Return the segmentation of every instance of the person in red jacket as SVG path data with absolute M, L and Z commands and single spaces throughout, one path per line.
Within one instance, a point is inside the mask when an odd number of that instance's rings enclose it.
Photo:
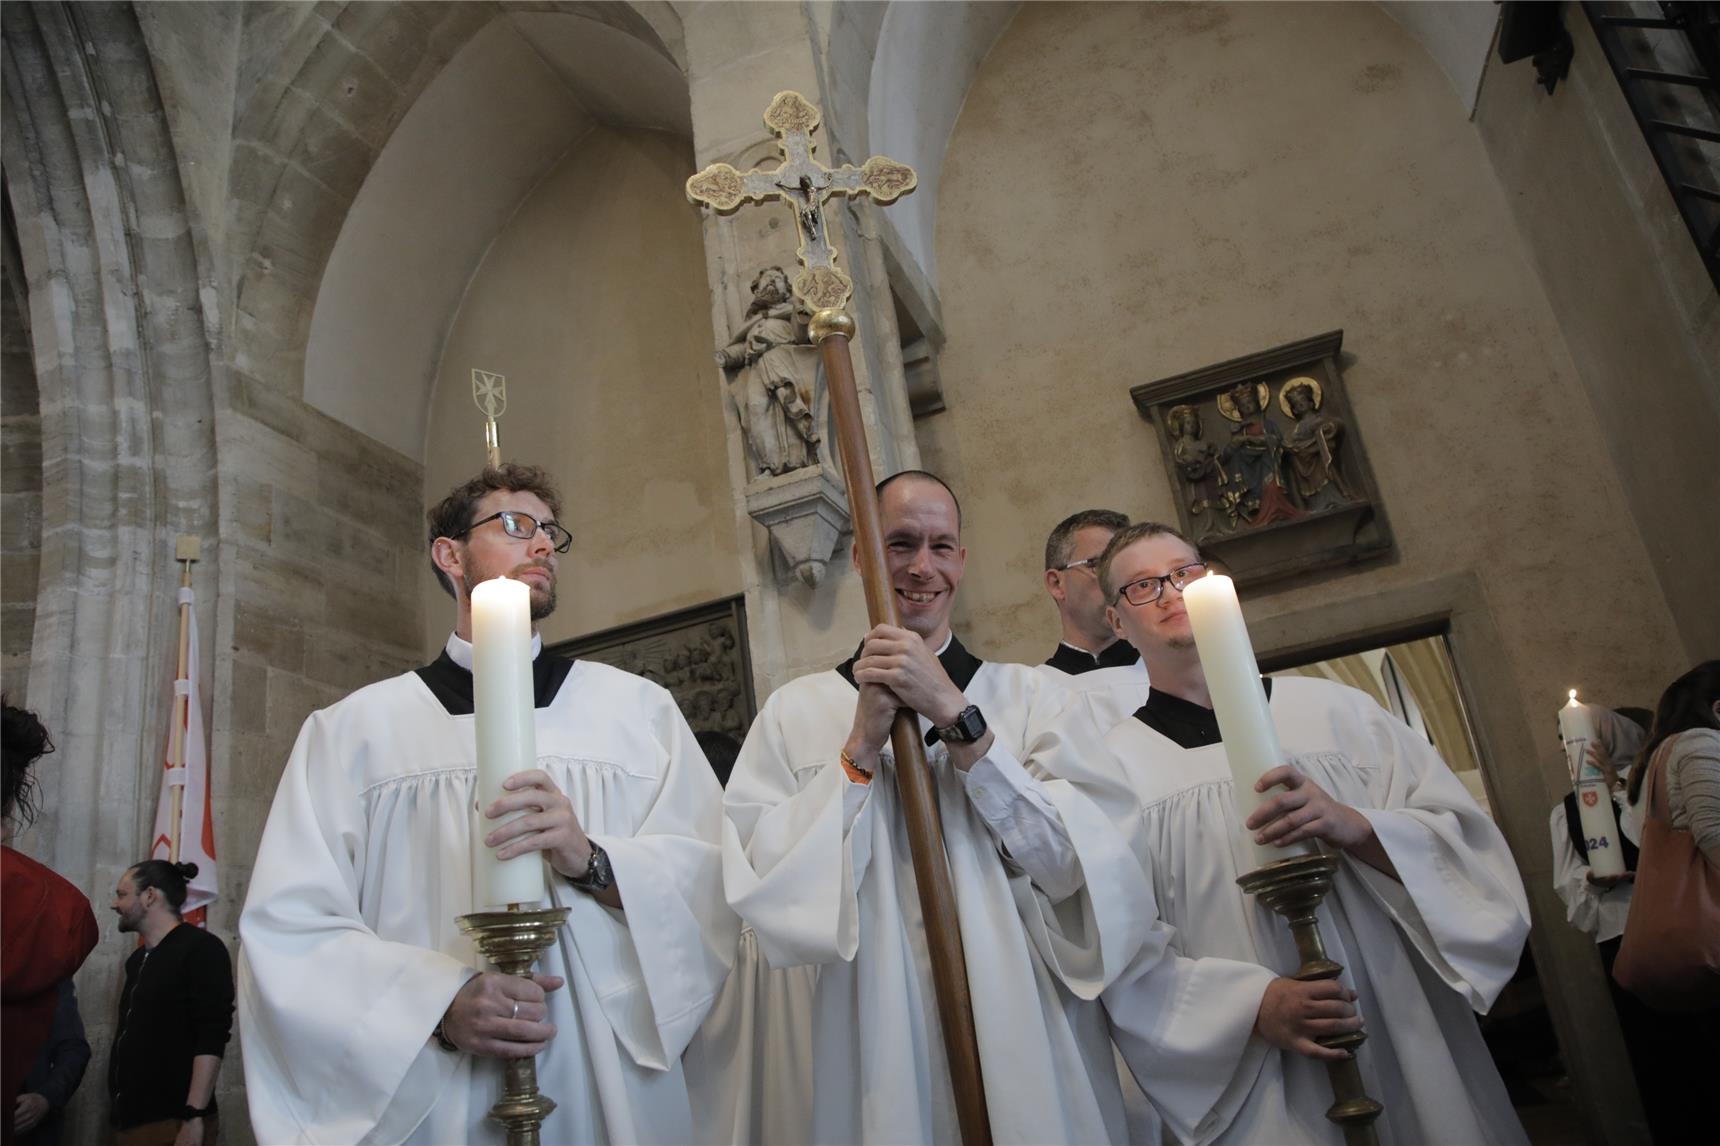
M 3 773 L 1 817 L 8 846 L 0 846 L 0 1025 L 5 1033 L 0 1062 L 0 1142 L 8 1146 L 14 1141 L 15 1107 L 19 1089 L 51 1031 L 58 998 L 58 985 L 79 968 L 97 942 L 98 930 L 89 901 L 76 887 L 47 867 L 10 847 L 14 826 L 27 826 L 34 819 L 36 786 L 30 770 L 38 758 L 54 749 L 41 722 L 31 713 L 0 701 L 0 763 Z

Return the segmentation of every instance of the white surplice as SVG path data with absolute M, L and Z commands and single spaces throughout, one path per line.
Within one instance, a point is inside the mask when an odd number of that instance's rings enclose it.
M 1090 713 L 1100 735 L 1131 714 L 1145 702 L 1150 686 L 1144 661 L 1137 659 L 1134 665 L 1092 668 L 1082 672 L 1070 673 L 1049 663 L 1033 666 L 1035 671 L 1067 693 L 1085 695 L 1086 705 L 1074 711 Z M 1134 1077 L 1119 1050 L 1117 1057 L 1119 1077 L 1125 1108 L 1128 1140 L 1133 1143 L 1158 1143 L 1162 1135 L 1161 1120 Z
M 1525 892 L 1504 838 L 1426 741 L 1359 691 L 1328 681 L 1297 677 L 1274 680 L 1269 707 L 1286 757 L 1339 801 L 1356 808 L 1371 822 L 1402 883 L 1346 855 L 1320 914 L 1328 954 L 1346 967 L 1342 979 L 1356 990 L 1368 1037 L 1358 1057 L 1368 1092 L 1386 1106 L 1377 1126 L 1382 1143 L 1522 1143 L 1526 1140 L 1471 1012 L 1485 1012 L 1516 969 L 1530 921 Z M 1161 918 L 1176 929 L 1176 950 L 1197 960 L 1246 960 L 1287 975 L 1300 964 L 1285 923 L 1238 890 L 1235 879 L 1255 866 L 1232 801 L 1232 786 L 1222 743 L 1188 750 L 1132 717 L 1107 734 L 1107 755 L 1086 757 L 1069 776 L 1122 827 L 1151 881 Z M 1325 1068 L 1315 1060 L 1271 1048 L 1252 1036 L 1240 1048 L 1227 1092 L 1198 1123 L 1163 1105 L 1160 1111 L 1178 1138 L 1195 1143 L 1341 1143 L 1343 1134 L 1323 1116 L 1333 1101 Z M 1105 997 L 1122 1047 L 1156 1103 L 1177 1060 L 1158 1033 L 1156 1019 L 1132 1013 L 1126 980 Z M 1260 1000 L 1257 985 L 1213 990 L 1203 1007 L 1234 1041 L 1238 996 Z
M 849 782 L 837 762 L 857 706 L 857 691 L 835 670 L 796 679 L 770 696 L 748 736 L 725 794 L 724 878 L 731 904 L 756 932 L 757 948 L 770 967 L 817 971 L 803 1037 L 810 1040 L 811 1123 L 808 1141 L 949 1142 L 959 1136 L 904 822 L 889 755 L 869 786 Z M 1151 966 L 1169 936 L 1149 929 L 1140 905 L 1150 893 L 1125 845 L 1098 810 L 1061 781 L 1035 781 L 1020 762 L 1061 749 L 1053 720 L 1066 698 L 1026 666 L 986 663 L 964 690 L 996 734 L 994 746 L 965 776 L 953 768 L 942 745 L 929 751 L 959 915 L 992 1131 L 997 1142 L 1118 1142 L 1124 1133 L 1121 1101 L 1104 1016 L 1091 999 L 1132 960 Z
M 1143 660 L 1137 660 L 1133 665 L 1097 668 L 1073 675 L 1048 664 L 1034 666 L 1034 670 L 1056 685 L 1073 694 L 1082 694 L 1088 698 L 1095 723 L 1102 733 L 1134 713 L 1146 700 L 1151 686 Z
M 253 1127 L 260 1142 L 501 1143 L 505 1134 L 485 1113 L 501 1093 L 502 1061 L 440 1050 L 430 1035 L 455 993 L 484 963 L 454 919 L 474 909 L 471 867 L 476 802 L 473 717 L 450 715 L 415 672 L 371 685 L 307 719 L 283 776 L 261 844 L 240 929 L 239 1023 Z M 559 1104 L 543 1126 L 544 1142 L 688 1142 L 694 1136 L 680 1056 L 723 983 L 736 946 L 738 923 L 723 901 L 719 855 L 720 788 L 667 691 L 601 663 L 577 662 L 548 706 L 536 711 L 538 763 L 568 796 L 587 833 L 608 852 L 626 909 L 612 911 L 550 871 L 551 889 L 571 914 L 560 943 L 543 954 L 538 969 L 568 981 L 548 998 L 557 1034 L 538 1062 L 540 1087 Z

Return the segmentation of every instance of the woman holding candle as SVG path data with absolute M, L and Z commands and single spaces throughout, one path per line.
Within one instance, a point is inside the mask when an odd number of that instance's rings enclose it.
M 1099 802 L 1126 833 L 1154 888 L 1163 921 L 1176 929 L 1182 954 L 1204 961 L 1248 960 L 1283 973 L 1302 962 L 1283 923 L 1236 887 L 1236 879 L 1276 857 L 1316 843 L 1344 857 L 1320 914 L 1329 956 L 1343 965 L 1369 1036 L 1359 1062 L 1367 1092 L 1386 1107 L 1376 1126 L 1383 1143 L 1508 1143 L 1525 1139 L 1475 1022 L 1514 972 L 1529 924 L 1526 897 L 1501 834 L 1426 742 L 1357 690 L 1307 677 L 1262 682 L 1228 578 L 1207 578 L 1203 557 L 1180 533 L 1152 522 L 1120 530 L 1101 560 L 1100 575 L 1117 631 L 1143 653 L 1152 687 L 1146 705 L 1105 736 L 1106 753 L 1089 754 L 1070 779 Z M 1265 1005 L 1252 1037 L 1235 1046 L 1231 1089 L 1199 1125 L 1171 1127 L 1184 1140 L 1201 1142 L 1339 1142 L 1342 1131 L 1324 1118 L 1333 1096 L 1322 1063 L 1274 1038 Z M 1152 1020 L 1132 1013 L 1127 992 L 1113 989 L 1105 998 L 1119 1042 L 1148 1095 L 1155 1094 L 1154 1075 L 1175 1072 L 1178 1049 L 1153 1046 Z M 1186 1004 L 1221 1015 L 1236 1004 L 1215 991 Z

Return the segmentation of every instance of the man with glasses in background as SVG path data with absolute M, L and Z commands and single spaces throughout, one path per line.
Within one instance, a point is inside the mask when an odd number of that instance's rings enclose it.
M 1206 1111 L 1161 1101 L 1177 1094 L 1178 1062 L 1191 1048 L 1167 1045 L 1127 976 L 1104 996 L 1118 1046 L 1179 1139 L 1212 1142 L 1339 1142 L 1342 1132 L 1323 1116 L 1333 1100 L 1323 1061 L 1347 1056 L 1313 1040 L 1365 1027 L 1369 1038 L 1358 1060 L 1369 1095 L 1384 1103 L 1378 1135 L 1385 1142 L 1519 1143 L 1526 1140 L 1475 1021 L 1515 972 L 1529 923 L 1525 892 L 1501 834 L 1427 742 L 1363 693 L 1328 680 L 1300 677 L 1263 680 L 1285 761 L 1240 798 L 1246 807 L 1270 792 L 1245 821 L 1237 815 L 1224 745 L 1183 600 L 1182 588 L 1209 570 L 1197 548 L 1170 527 L 1145 521 L 1117 531 L 1101 557 L 1098 573 L 1113 628 L 1140 650 L 1152 682 L 1145 704 L 1108 731 L 1105 751 L 1058 758 L 1068 780 L 1094 799 L 1124 831 L 1155 892 L 1161 920 L 1176 929 L 1179 953 L 1213 968 L 1184 1003 L 1208 1019 L 1203 1050 L 1229 1052 L 1235 1067 L 1221 1099 Z M 1328 954 L 1346 968 L 1340 981 L 1301 984 L 1238 974 L 1243 963 L 1291 973 L 1301 962 L 1287 928 L 1234 882 L 1260 863 L 1250 843 L 1270 848 L 1313 840 L 1342 858 L 1321 914 Z
M 560 1102 L 541 1131 L 552 1142 L 687 1142 L 695 1136 L 680 1055 L 721 987 L 737 944 L 737 923 L 723 901 L 720 867 L 720 789 L 667 690 L 603 664 L 543 655 L 536 625 L 556 607 L 557 558 L 572 546 L 546 473 L 511 463 L 486 470 L 429 511 L 430 563 L 455 605 L 453 633 L 432 665 L 371 685 L 307 719 L 285 771 L 264 833 L 241 923 L 240 1025 L 253 1126 L 259 1141 L 387 1141 L 419 1143 L 501 1141 L 502 1129 L 486 1116 L 502 1090 L 503 1060 L 538 1055 L 543 1090 Z M 481 582 L 503 575 L 529 585 L 538 768 L 510 777 L 500 800 L 476 808 L 470 592 Z M 572 909 L 568 924 L 529 980 L 485 971 L 454 918 L 477 909 L 472 856 L 485 845 L 501 859 L 541 853 L 553 902 Z
M 1058 609 L 1061 639 L 1055 653 L 1036 670 L 1066 691 L 1090 696 L 1094 711 L 1102 722 L 1101 733 L 1136 709 L 1147 698 L 1148 674 L 1135 648 L 1112 629 L 1107 616 L 1107 603 L 1099 585 L 1096 565 L 1114 534 L 1130 524 L 1127 515 L 1107 509 L 1086 509 L 1064 518 L 1046 540 L 1044 586 Z

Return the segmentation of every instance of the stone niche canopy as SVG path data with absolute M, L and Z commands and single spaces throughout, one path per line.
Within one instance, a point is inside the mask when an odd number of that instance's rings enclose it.
M 1339 362 L 1343 331 L 1337 330 L 1131 388 L 1131 397 L 1142 415 L 1154 423 L 1184 532 L 1243 584 L 1259 583 L 1388 555 L 1393 541 L 1356 420 L 1345 393 Z

